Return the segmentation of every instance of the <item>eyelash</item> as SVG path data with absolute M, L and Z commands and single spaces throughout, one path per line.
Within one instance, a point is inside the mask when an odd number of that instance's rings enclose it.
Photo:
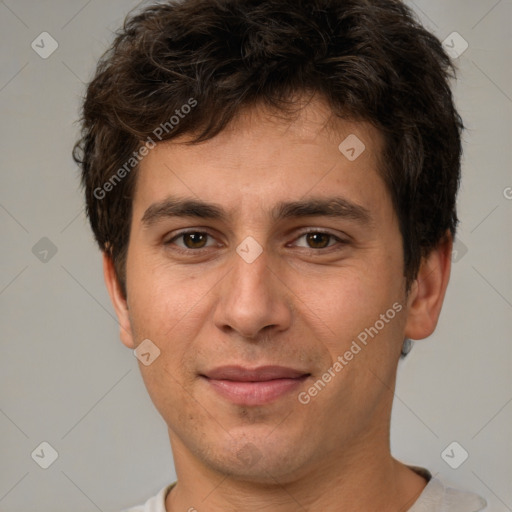
M 211 238 L 215 238 L 211 234 L 205 231 L 193 230 L 186 230 L 180 232 L 168 240 L 163 243 L 167 246 L 174 245 L 176 246 L 172 249 L 185 254 L 196 253 L 201 253 L 211 248 L 211 246 L 194 249 L 177 246 L 173 243 L 187 234 L 196 234 L 205 235 Z M 301 233 L 295 240 L 296 241 L 309 234 L 321 234 L 329 236 L 329 245 L 323 248 L 302 247 L 302 249 L 308 250 L 316 253 L 326 251 L 338 245 L 347 245 L 348 241 L 340 238 L 337 236 L 329 232 L 320 230 L 309 230 Z M 332 239 L 337 243 L 330 244 Z

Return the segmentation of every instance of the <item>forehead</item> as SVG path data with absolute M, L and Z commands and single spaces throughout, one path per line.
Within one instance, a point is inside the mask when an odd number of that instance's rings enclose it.
M 299 106 L 292 117 L 261 107 L 254 107 L 243 111 L 218 136 L 201 143 L 194 143 L 191 135 L 160 143 L 145 156 L 138 168 L 134 210 L 165 200 L 169 196 L 188 196 L 225 204 L 228 211 L 237 212 L 247 204 L 262 205 L 275 212 L 275 205 L 286 199 L 300 200 L 308 196 L 333 195 L 335 188 L 368 204 L 386 192 L 379 170 L 383 142 L 380 132 L 368 123 L 344 120 L 334 115 L 324 102 L 315 100 Z

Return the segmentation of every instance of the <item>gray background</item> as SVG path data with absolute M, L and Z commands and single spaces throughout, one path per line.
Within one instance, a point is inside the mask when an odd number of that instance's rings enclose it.
M 77 169 L 69 155 L 76 136 L 79 99 L 99 57 L 127 12 L 139 2 L 126 0 L 38 0 L 0 0 L 0 33 L 1 185 L 0 208 L 3 265 L 0 274 L 2 329 L 0 368 L 0 428 L 1 436 L 0 511 L 113 511 L 142 502 L 175 478 L 166 428 L 147 395 L 132 352 L 120 343 L 114 314 L 102 280 L 101 261 L 84 216 Z M 443 40 L 455 30 L 470 44 L 458 59 L 459 79 L 455 89 L 458 106 L 467 126 L 462 186 L 459 198 L 460 240 L 445 306 L 438 329 L 430 339 L 416 343 L 411 355 L 401 365 L 392 422 L 392 446 L 394 454 L 406 462 L 422 465 L 456 485 L 485 495 L 496 512 L 512 511 L 512 386 L 511 382 L 512 238 L 511 222 L 512 202 L 511 146 L 512 106 L 511 53 L 512 0 L 418 0 L 410 3 L 427 26 Z M 58 451 L 58 459 L 45 471 L 30 456 L 43 440 Z M 458 469 L 451 469 L 440 454 L 454 440 L 470 454 Z M 30 47 L 43 30 L 49 32 L 60 46 L 45 60 Z M 56 254 L 40 252 L 49 246 L 46 236 L 58 250 Z

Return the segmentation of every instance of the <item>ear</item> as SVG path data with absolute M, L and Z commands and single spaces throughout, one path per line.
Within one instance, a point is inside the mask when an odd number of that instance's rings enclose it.
M 129 316 L 127 300 L 123 294 L 117 277 L 112 259 L 106 252 L 103 252 L 103 270 L 105 283 L 113 305 L 117 316 L 120 329 L 120 337 L 123 344 L 129 348 L 135 349 Z
M 450 276 L 453 241 L 451 234 L 448 232 L 435 248 L 423 259 L 416 279 L 411 287 L 408 299 L 408 314 L 405 329 L 405 337 L 417 340 L 425 338 L 433 333 L 437 325 Z

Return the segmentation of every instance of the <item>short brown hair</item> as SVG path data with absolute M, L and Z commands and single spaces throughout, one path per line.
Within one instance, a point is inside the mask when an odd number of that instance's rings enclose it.
M 323 98 L 335 114 L 343 118 L 366 121 L 378 128 L 385 138 L 382 174 L 388 188 L 399 220 L 404 249 L 404 274 L 409 284 L 416 277 L 422 257 L 435 247 L 449 230 L 454 235 L 457 222 L 456 197 L 460 176 L 462 122 L 455 108 L 448 80 L 454 76 L 453 66 L 437 38 L 421 26 L 410 9 L 398 0 L 174 0 L 144 8 L 128 17 L 109 50 L 101 57 L 94 79 L 89 83 L 83 106 L 82 134 L 72 154 L 81 167 L 89 219 L 98 245 L 112 257 L 124 293 L 126 259 L 137 165 L 144 144 L 154 141 L 155 129 L 162 127 L 159 140 L 168 140 L 184 134 L 193 134 L 195 143 L 216 136 L 243 109 L 257 103 L 290 113 L 291 98 L 299 94 L 316 94 Z

